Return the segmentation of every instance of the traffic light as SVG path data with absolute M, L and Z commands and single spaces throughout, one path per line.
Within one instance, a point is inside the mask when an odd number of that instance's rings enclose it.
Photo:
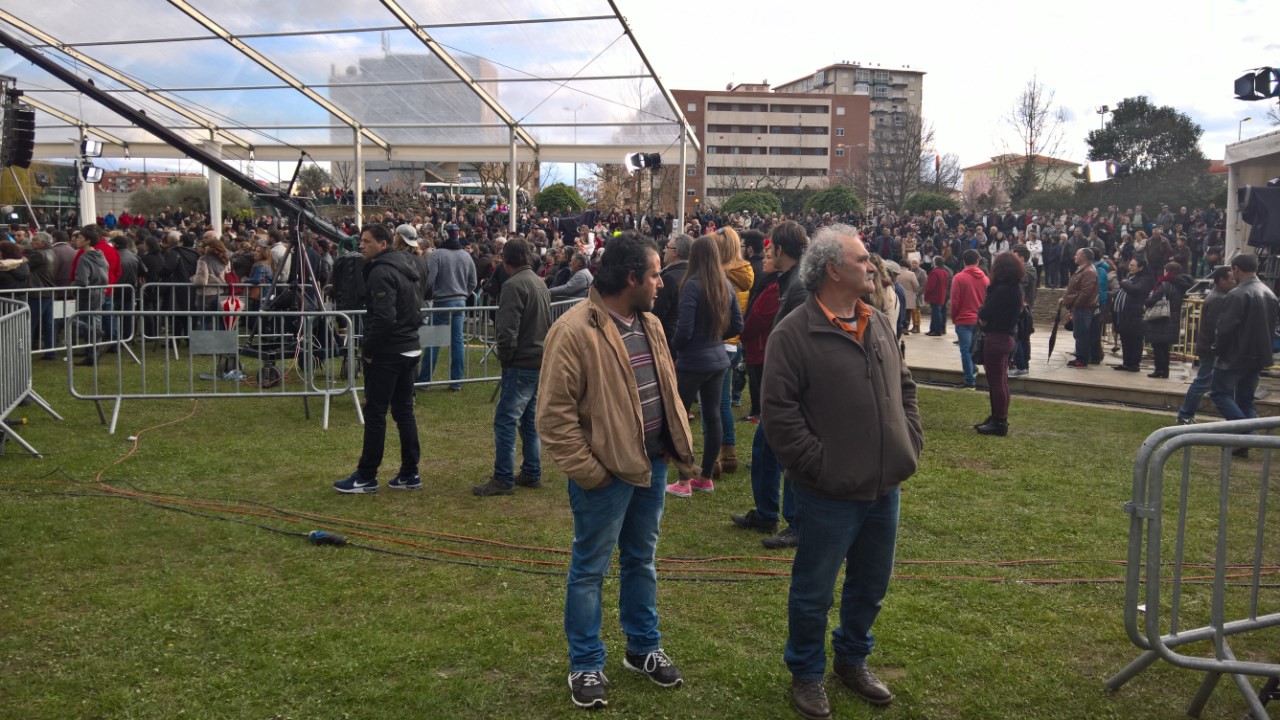
M 3 109 L 3 134 L 0 138 L 0 166 L 29 168 L 33 160 L 35 140 L 35 111 L 20 102 L 22 91 L 10 89 L 6 93 Z
M 1253 72 L 1247 73 L 1236 79 L 1234 85 L 1235 95 L 1237 99 L 1248 101 L 1254 101 L 1272 98 L 1277 96 L 1279 88 L 1277 86 L 1280 79 L 1280 71 L 1269 67 L 1262 67 Z

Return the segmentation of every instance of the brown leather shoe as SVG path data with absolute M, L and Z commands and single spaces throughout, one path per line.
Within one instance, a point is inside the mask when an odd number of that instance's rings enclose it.
M 894 698 L 887 686 L 876 677 L 865 663 L 854 665 L 846 665 L 837 661 L 834 665 L 833 671 L 846 685 L 867 702 L 876 706 L 882 706 L 890 704 Z
M 822 681 L 809 681 L 793 679 L 791 691 L 793 706 L 801 716 L 809 720 L 828 720 L 831 716 L 830 705 Z

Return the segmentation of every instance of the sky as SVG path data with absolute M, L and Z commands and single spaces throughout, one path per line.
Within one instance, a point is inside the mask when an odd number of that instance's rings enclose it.
M 615 0 L 666 88 L 720 90 L 730 83 L 787 83 L 840 60 L 925 70 L 923 116 L 934 127 L 937 152 L 957 154 L 966 167 L 1017 146 L 1016 133 L 1005 121 L 1015 100 L 1033 77 L 1050 91 L 1067 116 L 1057 156 L 1077 162 L 1086 158 L 1085 134 L 1100 124 L 1095 108 L 1138 95 L 1185 112 L 1204 129 L 1201 145 L 1207 158 L 1222 158 L 1225 145 L 1236 140 L 1242 118 L 1245 138 L 1274 130 L 1266 118 L 1268 103 L 1235 101 L 1231 83 L 1246 70 L 1280 62 L 1280 42 L 1264 37 L 1263 28 L 1280 26 L 1280 0 L 1186 0 L 1176 3 L 1147 0 L 1076 0 L 1067 4 L 985 0 L 979 5 L 928 0 L 852 4 L 817 0 L 790 0 L 784 4 L 719 0 Z M 441 43 L 482 56 L 507 76 L 603 75 L 636 72 L 638 61 L 613 22 L 594 22 L 443 28 L 432 32 Z M 248 85 L 276 83 L 267 72 L 219 41 L 200 43 L 147 43 L 89 48 L 89 53 L 159 86 Z M 204 32 L 162 0 L 72 1 L 80 11 L 68 16 L 54 4 L 17 0 L 16 14 L 71 41 L 196 35 Z M 196 2 L 234 33 L 391 25 L 386 9 L 374 0 L 310 0 L 268 4 L 247 0 L 200 0 Z M 307 83 L 323 82 L 358 59 L 378 55 L 383 41 L 393 53 L 426 52 L 406 31 L 249 40 Z M 577 119 L 586 122 L 623 119 L 652 87 L 581 85 L 582 92 L 534 82 L 502 84 L 503 100 L 517 117 L 537 122 L 566 122 L 586 102 Z M 400 0 L 417 17 L 436 22 L 609 14 L 606 0 Z M 221 106 L 241 121 L 267 123 L 328 123 L 327 114 L 291 90 L 186 94 L 189 101 Z M 82 101 L 66 109 L 92 122 L 119 122 L 108 111 Z M 16 56 L 0 52 L 0 73 L 30 74 Z M 269 133 L 285 141 L 329 132 L 280 130 Z M 580 134 L 542 128 L 564 143 Z M 581 128 L 581 141 L 612 130 Z M 114 17 L 150 17 L 150 22 L 115 23 Z M 104 164 L 139 166 L 137 159 Z
M 1240 120 L 1252 116 L 1243 126 L 1244 138 L 1276 130 L 1266 119 L 1268 103 L 1234 100 L 1232 82 L 1246 71 L 1263 65 L 1280 65 L 1280 40 L 1265 29 L 1280 27 L 1279 0 L 1075 0 L 1067 2 L 897 0 L 893 2 L 832 3 L 819 0 L 788 0 L 784 3 L 652 0 L 618 0 L 619 7 L 667 88 L 720 90 L 730 83 L 768 81 L 776 86 L 811 74 L 820 68 L 844 60 L 924 70 L 923 115 L 935 129 L 938 152 L 958 154 L 963 167 L 983 162 L 1019 141 L 1004 119 L 1032 76 L 1053 92 L 1070 119 L 1064 126 L 1063 159 L 1085 160 L 1085 134 L 1099 126 L 1098 105 L 1115 106 L 1120 99 L 1144 94 L 1157 105 L 1170 105 L 1187 114 L 1203 128 L 1202 149 L 1208 159 L 1222 159 L 1225 145 L 1236 141 Z

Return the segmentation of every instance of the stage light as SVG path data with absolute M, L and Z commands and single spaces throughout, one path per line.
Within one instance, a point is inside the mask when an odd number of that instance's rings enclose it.
M 81 156 L 87 158 L 94 158 L 101 157 L 103 149 L 103 143 L 98 141 L 85 138 L 81 144 Z
M 81 166 L 81 176 L 85 182 L 95 184 L 101 181 L 103 174 L 103 169 L 87 162 Z
M 632 153 L 625 156 L 624 163 L 628 171 L 632 173 L 642 169 L 646 169 L 655 170 L 661 167 L 662 163 L 660 154 L 656 153 Z

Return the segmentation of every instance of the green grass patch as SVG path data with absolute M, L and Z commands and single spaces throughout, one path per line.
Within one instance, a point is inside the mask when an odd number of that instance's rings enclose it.
M 37 386 L 67 420 L 57 424 L 32 407 L 22 435 L 49 456 L 27 460 L 11 442 L 0 469 L 0 718 L 578 718 L 567 697 L 562 554 L 479 542 L 568 550 L 573 531 L 563 476 L 548 464 L 543 489 L 483 500 L 469 493 L 492 470 L 491 384 L 418 395 L 425 491 L 348 497 L 333 493 L 329 484 L 352 471 L 363 435 L 348 399 L 335 399 L 330 431 L 304 416 L 299 398 L 202 400 L 190 419 L 143 433 L 136 454 L 113 466 L 133 446 L 126 437 L 189 414 L 191 400 L 126 401 L 116 436 L 107 435 L 92 404 L 67 396 L 65 367 L 38 362 Z M 1201 676 L 1159 665 L 1112 694 L 1101 683 L 1137 655 L 1122 626 L 1123 584 L 1038 585 L 1017 580 L 1122 578 L 1129 519 L 1120 508 L 1129 497 L 1134 453 L 1144 438 L 1171 417 L 1014 398 L 1009 438 L 980 438 L 970 427 L 988 413 L 986 395 L 925 389 L 920 393 L 927 442 L 920 472 L 904 486 L 897 573 L 876 628 L 878 644 L 872 663 L 898 695 L 890 709 L 872 710 L 834 682 L 830 687 L 836 718 L 1164 718 L 1181 716 Z M 685 688 L 667 692 L 622 669 L 615 580 L 606 581 L 604 624 L 613 715 L 650 718 L 791 718 L 782 653 L 786 630 L 786 577 L 663 571 L 658 590 L 665 647 L 687 675 Z M 751 506 L 748 468 L 752 424 L 737 424 L 742 469 L 718 482 L 716 493 L 668 501 L 658 553 L 665 558 L 741 557 L 698 568 L 784 572 L 790 567 L 727 519 Z M 96 494 L 92 480 L 102 470 L 112 486 L 395 526 L 367 531 L 421 546 L 358 537 L 368 545 L 434 557 L 437 561 L 308 544 L 301 539 Z M 1211 561 L 1215 531 L 1217 455 L 1197 451 L 1192 464 L 1187 561 Z M 1259 485 L 1256 471 L 1232 486 L 1233 559 L 1247 563 Z M 1245 704 L 1225 680 L 1205 711 L 1208 718 L 1238 718 Z M 292 523 L 271 509 L 253 507 L 269 517 L 235 516 L 294 532 L 349 524 L 324 519 Z M 1239 656 L 1275 662 L 1274 637 L 1265 633 L 1232 641 Z M 1184 595 L 1185 628 L 1208 617 L 1208 588 L 1193 585 Z M 1229 617 L 1243 617 L 1248 593 L 1231 590 Z M 1001 567 L 990 563 L 1035 558 L 1060 560 L 1053 564 Z M 677 582 L 690 573 L 737 582 Z M 1263 609 L 1276 607 L 1277 590 L 1263 589 Z M 1168 502 L 1176 502 L 1177 476 L 1170 472 Z M 392 430 L 386 457 L 399 454 Z M 1267 537 L 1279 537 L 1273 511 Z

